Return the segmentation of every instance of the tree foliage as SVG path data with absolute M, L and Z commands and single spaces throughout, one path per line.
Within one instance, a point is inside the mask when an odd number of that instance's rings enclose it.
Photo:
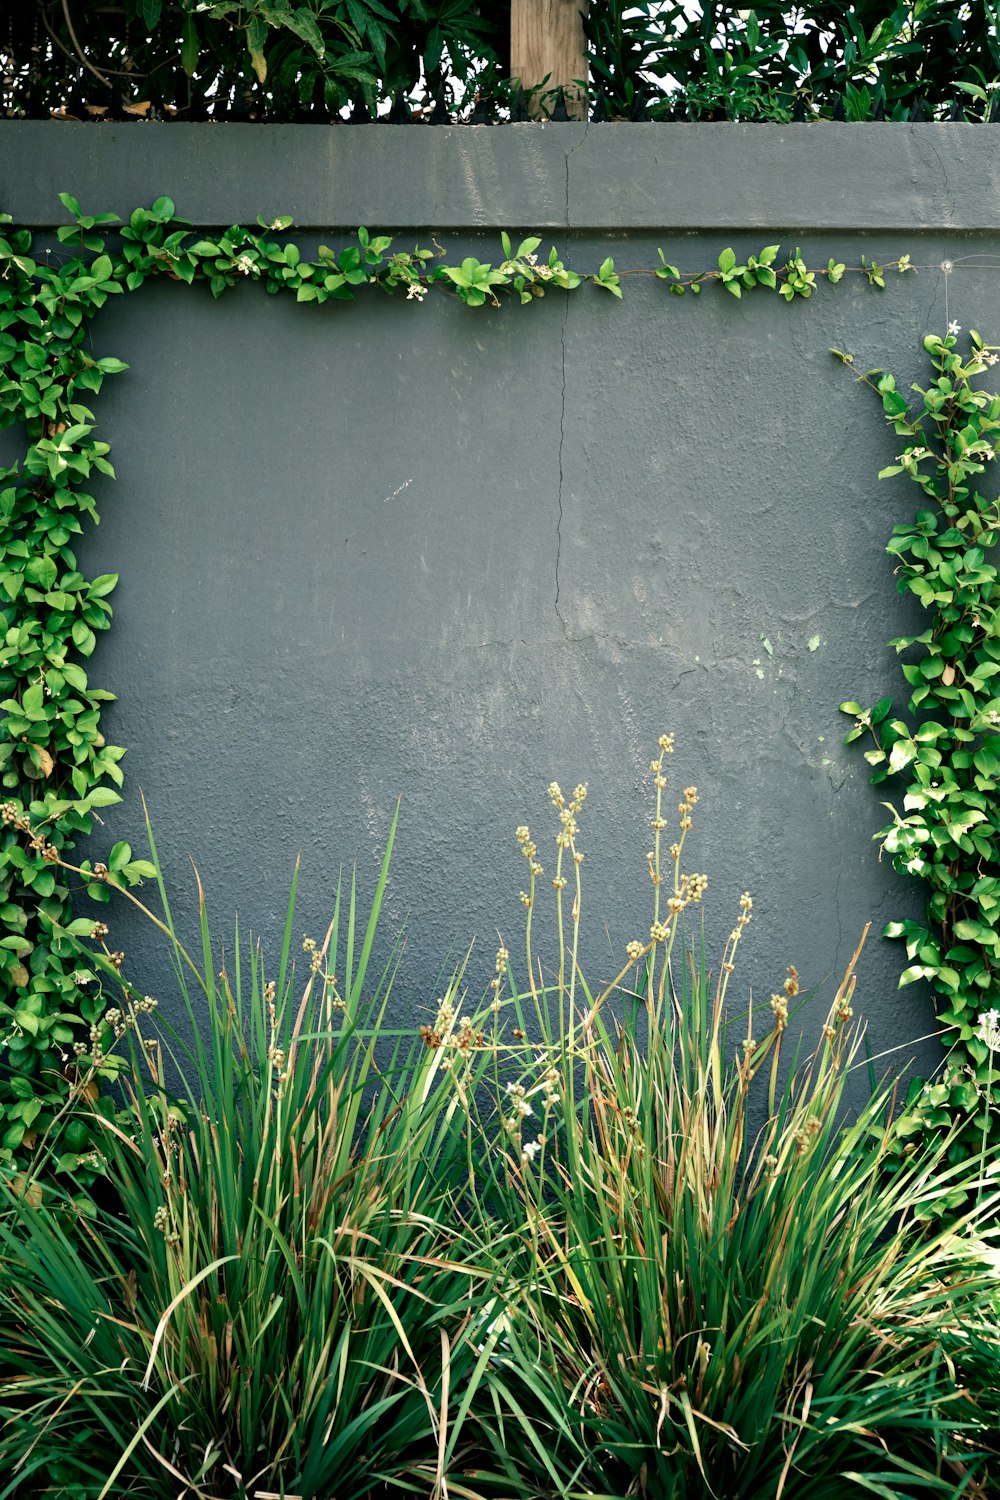
M 0 110 L 11 117 L 231 119 L 280 122 L 366 119 L 405 109 L 407 99 L 438 119 L 469 116 L 477 100 L 493 110 L 476 118 L 504 118 L 510 107 L 537 115 L 552 111 L 555 97 L 544 79 L 520 102 L 510 75 L 510 0 L 245 0 L 127 0 L 97 6 L 78 0 L 23 0 L 10 11 L 0 42 Z M 763 0 L 752 10 L 668 0 L 592 0 L 586 20 L 590 99 L 597 118 L 792 120 L 825 117 L 848 119 L 989 118 L 991 86 L 1000 75 L 995 8 L 984 0 L 861 1 L 848 7 L 821 0 L 795 8 Z

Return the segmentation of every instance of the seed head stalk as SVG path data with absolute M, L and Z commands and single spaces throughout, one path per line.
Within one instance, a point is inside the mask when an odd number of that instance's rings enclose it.
M 585 1024 L 590 1026 L 604 1001 L 617 990 L 631 969 L 641 965 L 645 980 L 645 997 L 650 1019 L 651 1041 L 661 1026 L 672 953 L 678 930 L 677 918 L 687 906 L 700 902 L 708 884 L 706 875 L 682 873 L 680 862 L 687 834 L 692 825 L 691 813 L 698 800 L 697 787 L 684 787 L 682 800 L 678 803 L 679 837 L 668 848 L 672 868 L 667 913 L 662 912 L 663 868 L 662 834 L 668 825 L 663 810 L 663 794 L 669 784 L 663 772 L 664 756 L 674 750 L 674 735 L 662 734 L 658 742 L 660 754 L 649 765 L 655 788 L 655 810 L 650 825 L 654 834 L 653 848 L 646 853 L 647 866 L 653 889 L 653 917 L 648 941 L 633 940 L 627 944 L 628 963 L 591 1003 Z M 579 862 L 582 858 L 573 845 L 574 858 Z
M 557 854 L 557 868 L 552 883 L 556 893 L 556 909 L 559 952 L 558 989 L 560 1012 L 560 1036 L 564 1038 L 569 1054 L 573 1051 L 575 1032 L 575 1000 L 582 891 L 580 869 L 583 857 L 575 842 L 579 829 L 577 821 L 588 791 L 585 784 L 577 784 L 568 803 L 557 781 L 553 781 L 548 787 L 548 795 L 559 816 L 560 829 L 556 836 Z M 569 947 L 570 970 L 568 987 L 566 977 L 566 936 L 563 894 L 568 882 L 563 870 L 564 858 L 568 854 L 574 863 L 574 896 L 571 911 L 571 935 Z
M 688 793 L 679 808 L 681 813 L 680 836 L 669 848 L 672 867 L 670 911 L 665 920 L 661 914 L 663 878 L 662 836 L 667 824 L 663 809 L 663 794 L 669 784 L 663 770 L 664 757 L 674 751 L 674 735 L 663 733 L 658 740 L 659 755 L 650 762 L 649 769 L 654 781 L 655 795 L 655 809 L 651 825 L 654 836 L 653 847 L 646 857 L 654 892 L 653 915 L 646 967 L 647 998 L 649 1005 L 651 1026 L 658 1028 L 662 1021 L 662 1012 L 672 951 L 677 931 L 676 916 L 689 900 L 681 888 L 680 861 L 686 834 L 691 825 Z M 689 792 L 696 798 L 695 788 Z M 657 981 L 657 963 L 660 977 Z
M 552 881 L 556 894 L 556 910 L 559 953 L 558 976 L 558 989 L 560 1008 L 560 1035 L 565 1032 L 564 1002 L 565 990 L 565 946 L 564 915 L 562 894 L 566 881 L 562 874 L 562 866 L 564 850 L 562 840 L 557 840 L 558 845 L 556 874 Z M 570 1028 L 573 1023 L 570 1017 Z
M 667 780 L 663 773 L 663 765 L 664 755 L 673 752 L 673 736 L 664 734 L 659 741 L 660 755 L 650 763 L 650 773 L 654 776 L 655 796 L 655 812 L 652 826 L 654 833 L 654 846 L 650 863 L 651 875 L 654 888 L 654 925 L 659 924 L 660 912 L 661 870 L 661 834 L 666 825 L 662 810 L 663 792 L 667 786 Z
M 992 1106 L 994 1102 L 994 1080 L 996 1076 L 995 1058 L 1000 1046 L 1000 1014 L 995 1007 L 979 1014 L 975 1038 L 987 1048 L 986 1081 L 982 1094 L 983 1104 L 983 1123 L 980 1146 L 980 1178 L 976 1202 L 982 1202 L 982 1193 L 986 1178 L 986 1167 Z
M 571 1016 L 575 1016 L 575 995 L 578 966 L 578 951 L 582 898 L 582 885 L 580 867 L 584 856 L 582 852 L 577 850 L 574 839 L 570 845 L 574 863 L 574 872 L 575 888 L 572 912 L 573 929 L 572 950 L 572 966 L 570 984 L 569 1006 Z
M 981 1139 L 980 1158 L 980 1175 L 977 1196 L 977 1203 L 981 1203 L 983 1187 L 986 1180 L 985 1171 L 988 1143 L 994 1072 L 993 1065 L 993 1055 L 991 1051 L 988 1057 L 986 1086 L 984 1092 L 984 1115 Z
M 536 891 L 536 880 L 545 872 L 537 859 L 537 849 L 527 825 L 520 825 L 516 831 L 516 837 L 529 868 L 529 878 L 528 891 L 520 893 L 520 899 L 527 911 L 525 930 L 525 944 L 527 972 L 532 998 L 537 1010 L 539 1006 L 539 995 L 535 984 L 531 940 L 532 915 L 534 907 Z

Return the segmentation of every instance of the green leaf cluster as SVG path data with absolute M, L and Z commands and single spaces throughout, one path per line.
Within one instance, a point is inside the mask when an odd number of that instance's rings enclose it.
M 586 16 L 590 72 L 610 114 L 630 118 L 639 104 L 650 119 L 789 121 L 793 119 L 906 120 L 917 105 L 931 118 L 948 119 L 958 96 L 972 119 L 988 118 L 992 84 L 1000 73 L 995 14 L 991 6 L 963 5 L 960 0 L 922 0 L 916 5 L 860 0 L 848 7 L 812 0 L 793 9 L 775 0 L 759 0 L 752 9 L 684 3 L 679 0 L 606 0 Z
M 504 106 L 514 101 L 519 81 L 510 77 L 510 1 L 432 0 L 123 0 L 115 5 L 49 0 L 21 0 L 8 6 L 0 47 L 0 113 L 46 119 L 51 110 L 77 118 L 145 115 L 165 109 L 187 119 L 330 120 L 350 106 L 365 116 L 411 96 L 463 112 L 477 95 Z M 859 0 L 847 8 L 821 0 L 794 7 L 761 0 L 750 10 L 669 0 L 602 0 L 586 13 L 588 92 L 614 118 L 789 121 L 794 118 L 907 119 L 915 107 L 931 118 L 948 119 L 958 105 L 973 119 L 988 119 L 1000 63 L 993 7 L 954 0 L 922 0 L 917 4 Z M 532 110 L 543 117 L 554 96 L 545 86 L 529 90 Z
M 443 7 L 426 0 L 125 0 L 119 5 L 50 5 L 47 0 L 26 0 L 13 7 L 0 41 L 0 109 L 10 116 L 48 117 L 51 110 L 71 118 L 141 118 L 164 112 L 190 119 L 331 120 L 349 107 L 373 114 L 379 104 L 418 92 L 426 97 L 455 96 L 480 79 L 492 89 L 501 87 L 500 54 L 507 48 L 509 16 L 471 0 L 449 0 Z
M 898 591 L 914 596 L 930 620 L 925 630 L 892 640 L 909 693 L 906 717 L 895 714 L 889 697 L 866 709 L 850 700 L 840 707 L 856 721 L 846 741 L 870 738 L 874 746 L 865 752 L 876 784 L 887 782 L 899 790 L 887 806 L 892 819 L 876 836 L 898 870 L 921 881 L 927 892 L 926 920 L 889 923 L 885 934 L 904 942 L 908 961 L 899 985 L 925 979 L 935 992 L 938 1015 L 952 1049 L 946 1081 L 917 1098 L 913 1119 L 930 1126 L 950 1125 L 957 1114 L 967 1125 L 954 1150 L 978 1150 L 986 1137 L 1000 1139 L 1000 1074 L 989 1017 L 1000 1004 L 1000 583 L 994 552 L 1000 530 L 1000 502 L 980 493 L 981 477 L 995 458 L 1000 424 L 1000 397 L 981 389 L 978 382 L 998 360 L 997 352 L 973 329 L 967 356 L 959 352 L 957 330 L 942 337 L 930 334 L 922 341 L 935 375 L 926 387 L 913 386 L 915 401 L 899 391 L 893 375 L 876 369 L 860 377 L 880 398 L 886 422 L 902 441 L 897 459 L 881 471 L 881 479 L 903 475 L 921 492 L 914 516 L 895 526 L 886 550 L 894 561 Z

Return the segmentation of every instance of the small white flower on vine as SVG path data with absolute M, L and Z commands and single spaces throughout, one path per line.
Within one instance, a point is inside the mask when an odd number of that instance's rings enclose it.
M 996 1008 L 992 1008 L 978 1015 L 978 1024 L 977 1039 L 984 1043 L 992 1053 L 1000 1050 L 1000 1012 Z
M 957 336 L 961 331 L 961 327 L 955 320 L 948 323 L 948 336 Z

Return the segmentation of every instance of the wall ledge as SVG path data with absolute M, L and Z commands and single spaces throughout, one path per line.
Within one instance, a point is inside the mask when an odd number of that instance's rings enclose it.
M 1000 128 L 957 123 L 891 124 L 525 124 L 488 127 L 327 126 L 149 123 L 112 124 L 0 121 L 0 209 L 21 224 L 44 229 L 67 220 L 57 193 L 71 191 L 88 211 L 126 212 L 167 192 L 180 213 L 200 226 L 254 223 L 258 214 L 291 214 L 302 228 L 471 229 L 718 231 L 995 231 L 1000 228 Z

